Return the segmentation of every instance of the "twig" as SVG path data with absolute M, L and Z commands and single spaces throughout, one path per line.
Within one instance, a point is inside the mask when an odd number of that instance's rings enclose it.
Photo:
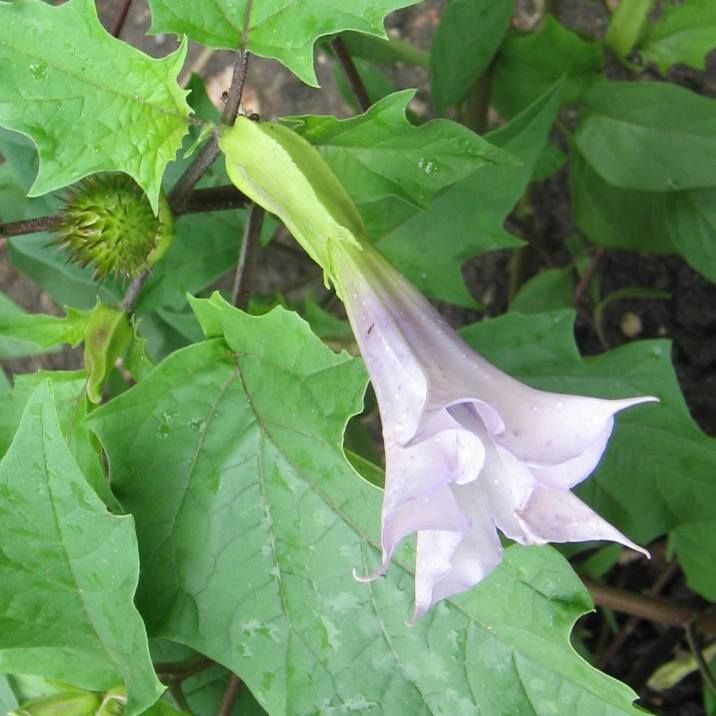
M 238 208 L 242 208 L 249 203 L 249 199 L 242 193 L 232 185 L 223 186 L 194 190 L 187 199 L 179 215 L 206 212 L 219 211 Z
M 114 14 L 109 24 L 108 32 L 117 39 L 120 35 L 130 8 L 132 0 L 118 0 Z
M 664 624 L 683 627 L 694 621 L 705 634 L 716 635 L 716 614 L 705 612 L 683 605 L 673 603 L 665 599 L 638 594 L 582 578 L 596 604 L 608 607 L 617 611 Z
M 9 237 L 51 230 L 57 227 L 62 222 L 62 217 L 58 215 L 52 215 L 2 224 L 0 224 L 0 236 Z
M 691 620 L 685 627 L 686 636 L 689 647 L 695 658 L 700 672 L 705 684 L 716 694 L 716 679 L 707 662 L 702 651 L 699 638 L 696 629 L 695 620 Z
M 243 684 L 240 678 L 234 674 L 231 675 L 218 710 L 217 712 L 217 716 L 229 716 L 238 697 L 239 692 Z
M 181 681 L 172 680 L 168 685 L 169 692 L 178 707 L 183 711 L 189 714 L 192 712 L 191 708 L 187 701 L 183 691 Z
M 218 136 L 215 132 L 199 151 L 197 155 L 169 193 L 169 201 L 173 211 L 176 214 L 182 213 L 183 207 L 193 189 L 197 183 L 219 155 Z M 232 125 L 236 119 L 243 92 L 248 61 L 248 53 L 242 49 L 238 54 L 234 66 L 231 85 L 228 91 L 226 102 L 221 119 L 222 123 Z
M 366 87 L 342 38 L 338 36 L 331 41 L 332 47 L 341 66 L 358 105 L 361 111 L 365 112 L 370 107 L 372 103 Z
M 151 274 L 150 270 L 146 269 L 143 273 L 134 279 L 132 281 L 122 300 L 121 304 L 124 311 L 129 314 L 133 313 L 141 291 L 145 283 Z
M 181 209 L 175 216 L 192 213 L 210 212 L 244 207 L 249 202 L 248 198 L 232 185 L 193 190 Z M 59 214 L 0 224 L 0 237 L 11 237 L 46 231 L 53 231 L 62 221 L 62 216 Z
M 253 203 L 248 210 L 248 215 L 240 252 L 233 288 L 232 299 L 234 306 L 243 310 L 247 309 L 250 301 L 254 262 L 265 214 L 264 209 Z
M 461 108 L 460 118 L 462 123 L 477 134 L 484 134 L 488 126 L 488 117 L 492 83 L 492 64 L 486 70 L 471 86 Z
M 628 637 L 638 625 L 641 620 L 639 616 L 630 616 L 613 639 L 606 650 L 599 657 L 596 661 L 596 665 L 601 667 L 609 663 L 621 647 Z M 648 596 L 655 597 L 659 595 L 679 570 L 678 562 L 672 561 L 659 575 L 652 586 L 644 593 Z
M 198 658 L 192 658 L 188 660 L 180 662 L 159 662 L 154 665 L 154 669 L 160 679 L 166 681 L 173 679 L 183 680 L 211 667 L 216 663 L 211 659 L 203 656 Z

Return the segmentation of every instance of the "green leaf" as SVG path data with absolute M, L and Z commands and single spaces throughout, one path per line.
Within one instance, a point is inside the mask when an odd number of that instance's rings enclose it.
M 344 120 L 331 116 L 307 115 L 284 118 L 298 133 L 317 147 L 339 177 L 354 201 L 359 204 L 374 201 L 389 196 L 395 196 L 418 207 L 427 208 L 435 193 L 472 173 L 481 166 L 510 163 L 510 157 L 468 129 L 453 121 L 437 119 L 415 128 L 405 117 L 405 108 L 414 95 L 414 90 L 402 90 L 382 99 L 362 115 Z
M 612 82 L 595 85 L 583 98 L 585 117 L 574 136 L 579 150 L 602 178 L 612 185 L 627 189 L 662 192 L 716 185 L 716 100 L 700 96 L 684 88 L 664 82 Z
M 716 33 L 716 5 L 710 0 L 688 0 L 677 4 L 672 0 L 665 3 L 662 14 L 654 24 L 650 26 L 639 50 L 644 59 L 655 63 L 664 74 L 672 65 L 682 63 L 700 70 L 705 70 L 705 56 L 714 49 Z
M 105 504 L 115 510 L 119 506 L 111 492 L 98 451 L 83 421 L 88 411 L 88 404 L 85 395 L 86 374 L 82 371 L 71 372 L 59 371 L 39 371 L 31 374 L 17 374 L 14 378 L 15 384 L 13 390 L 0 395 L 0 456 L 5 454 L 19 425 L 28 400 L 39 385 L 48 380 L 52 385 L 64 437 L 88 482 Z
M 6 676 L 0 675 L 0 708 L 2 712 L 7 713 L 19 705 Z
M 246 48 L 256 55 L 277 59 L 308 85 L 318 86 L 313 64 L 313 48 L 317 38 L 345 30 L 355 30 L 385 38 L 383 18 L 393 10 L 415 4 L 418 0 L 351 0 L 350 4 L 339 0 L 309 0 L 302 2 L 291 0 L 262 0 L 253 3 L 247 36 Z M 209 2 L 197 2 L 193 0 L 150 0 L 152 15 L 151 31 L 156 33 L 169 32 L 188 35 L 191 39 L 214 48 L 237 49 L 241 46 L 248 0 L 213 0 Z
M 670 195 L 660 193 L 621 189 L 608 184 L 586 161 L 576 147 L 572 147 L 570 177 L 573 218 L 580 230 L 594 242 L 604 246 L 656 253 L 676 253 L 676 248 L 666 225 L 662 219 L 661 213 L 664 202 Z
M 502 115 L 511 117 L 523 110 L 562 77 L 566 77 L 562 97 L 562 102 L 575 102 L 586 88 L 601 77 L 603 65 L 602 52 L 598 43 L 584 40 L 563 26 L 552 15 L 547 15 L 538 31 L 528 34 L 510 34 L 500 48 L 493 72 L 491 100 Z
M 83 340 L 89 317 L 87 312 L 67 307 L 67 315 L 63 317 L 41 314 L 27 314 L 0 291 L 0 359 L 37 354 L 63 344 L 77 345 Z
M 673 192 L 666 195 L 660 195 L 662 199 L 659 216 L 663 223 L 664 229 L 676 249 L 694 269 L 716 283 L 716 187 L 679 192 Z
M 643 32 L 647 22 L 647 18 L 652 9 L 654 0 L 622 0 L 612 14 L 607 31 L 605 40 L 607 46 L 613 49 L 618 55 L 625 57 L 632 49 Z
M 690 587 L 711 602 L 716 601 L 716 570 L 713 565 L 713 560 L 709 558 L 716 549 L 716 530 L 713 519 L 693 522 L 679 526 L 670 535 L 670 546 L 676 551 Z
M 416 213 L 377 241 L 377 247 L 420 288 L 433 297 L 465 306 L 476 306 L 475 301 L 463 282 L 460 268 L 466 260 L 478 253 L 521 245 L 521 241 L 504 231 L 503 222 L 527 186 L 534 166 L 545 144 L 559 105 L 559 82 L 538 99 L 535 103 L 505 126 L 487 135 L 490 141 L 507 151 L 522 162 L 522 166 L 506 165 L 486 165 L 438 195 L 433 202 L 430 211 Z
M 115 360 L 122 354 L 129 344 L 132 338 L 132 330 L 126 313 L 121 309 L 105 304 L 99 303 L 90 314 L 85 337 L 84 362 L 88 376 L 86 390 L 88 398 L 92 403 L 99 404 L 102 399 L 102 389 L 110 374 L 114 369 Z
M 138 714 L 158 698 L 164 687 L 157 681 L 151 664 L 144 627 L 132 601 L 138 577 L 139 565 L 132 518 L 110 515 L 85 480 L 62 435 L 49 383 L 43 383 L 31 396 L 11 446 L 0 463 L 0 518 L 6 535 L 0 555 L 0 599 L 4 606 L 0 622 L 0 671 L 41 674 L 95 690 L 105 690 L 124 680 L 129 694 L 126 715 Z
M 574 220 L 584 234 L 594 242 L 605 246 L 657 253 L 679 253 L 697 272 L 716 282 L 716 188 L 709 188 L 663 193 L 620 189 L 605 182 L 586 162 L 576 149 L 572 154 L 572 164 L 570 176 Z
M 39 0 L 16 0 L 10 3 L 0 3 L 0 68 L 4 79 L 0 87 L 0 125 L 27 135 L 36 143 L 40 159 L 39 171 L 30 192 L 33 197 L 68 185 L 89 174 L 101 171 L 122 171 L 132 176 L 147 193 L 156 212 L 162 175 L 168 162 L 172 160 L 187 129 L 188 106 L 175 80 L 186 55 L 186 44 L 164 59 L 153 59 L 107 33 L 98 21 L 94 0 L 72 0 L 55 8 Z
M 384 38 L 353 31 L 347 31 L 340 34 L 353 59 L 360 59 L 379 64 L 393 64 L 397 62 L 403 62 L 428 68 L 429 64 L 429 54 L 410 42 L 389 36 Z
M 571 307 L 575 288 L 573 269 L 569 267 L 542 270 L 522 286 L 510 305 L 510 310 L 527 314 L 534 314 Z
M 470 87 L 487 68 L 498 49 L 509 26 L 514 4 L 509 0 L 452 0 L 444 9 L 432 41 L 430 61 L 432 99 L 438 112 L 443 112 L 450 105 L 462 101 Z
M 550 548 L 509 548 L 502 566 L 477 588 L 437 607 L 432 615 L 409 629 L 404 622 L 412 603 L 413 576 L 400 557 L 384 579 L 364 585 L 351 578 L 352 567 L 364 573 L 377 562 L 380 492 L 354 474 L 341 452 L 341 437 L 348 417 L 359 409 L 366 379 L 358 361 L 329 352 L 297 317 L 280 308 L 259 318 L 243 314 L 216 299 L 192 302 L 209 335 L 223 334 L 233 351 L 220 338 L 181 350 L 165 360 L 144 382 L 97 410 L 90 420 L 107 450 L 114 484 L 136 519 L 144 568 L 138 601 L 153 634 L 188 644 L 238 673 L 269 713 L 303 714 L 362 709 L 389 714 L 469 713 L 636 714 L 629 689 L 593 669 L 571 649 L 566 637 L 576 617 L 592 606 L 588 594 L 562 557 Z
M 83 268 L 68 262 L 68 255 L 66 251 L 50 245 L 51 237 L 45 233 L 37 233 L 32 235 L 10 238 L 10 257 L 14 265 L 41 286 L 60 305 L 71 305 L 79 309 L 92 309 L 99 298 L 108 302 L 117 301 L 121 298 L 123 292 L 120 284 L 110 280 L 104 280 L 100 286 L 92 277 L 93 269 L 89 267 Z
M 703 434 L 690 416 L 671 364 L 669 343 L 662 340 L 632 342 L 603 354 L 584 359 L 579 356 L 573 337 L 574 314 L 571 310 L 529 316 L 512 313 L 471 326 L 462 332 L 464 337 L 489 360 L 516 377 L 538 388 L 554 391 L 613 398 L 640 395 L 657 395 L 662 404 L 633 408 L 618 416 L 616 429 L 597 471 L 580 487 L 579 492 L 600 514 L 643 545 L 670 530 L 688 528 L 688 532 L 705 522 L 716 532 L 712 506 L 716 500 L 716 440 Z M 698 588 L 716 581 L 716 563 L 705 564 L 694 542 L 676 539 L 677 554 L 691 584 Z

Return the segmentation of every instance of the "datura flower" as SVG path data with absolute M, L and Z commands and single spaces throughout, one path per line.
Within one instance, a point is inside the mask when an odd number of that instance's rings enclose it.
M 518 382 L 489 363 L 463 341 L 418 290 L 370 246 L 342 245 L 332 253 L 332 270 L 378 399 L 385 445 L 386 473 L 382 520 L 382 564 L 376 572 L 361 579 L 374 579 L 386 570 L 397 544 L 409 534 L 417 533 L 414 620 L 420 617 L 437 601 L 466 590 L 481 581 L 501 561 L 502 549 L 496 528 L 521 545 L 608 539 L 649 555 L 608 523 L 569 490 L 592 473 L 604 451 L 618 410 L 657 399 L 645 396 L 614 400 L 544 392 Z
M 243 193 L 279 217 L 312 258 L 323 267 L 327 282 L 333 282 L 343 300 L 378 399 L 385 443 L 386 477 L 382 517 L 382 565 L 367 580 L 383 574 L 397 545 L 412 532 L 417 534 L 414 620 L 438 601 L 477 585 L 500 561 L 502 551 L 497 529 L 521 544 L 594 540 L 613 540 L 648 555 L 569 491 L 592 472 L 604 451 L 618 411 L 656 398 L 640 397 L 612 400 L 542 392 L 514 380 L 470 349 L 423 296 L 371 246 L 357 208 L 318 151 L 296 133 L 279 123 L 255 122 L 240 116 L 233 127 L 222 132 L 220 144 L 231 180 Z

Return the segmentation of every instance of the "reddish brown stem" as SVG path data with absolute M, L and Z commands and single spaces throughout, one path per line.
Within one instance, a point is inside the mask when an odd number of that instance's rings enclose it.
M 338 36 L 332 40 L 331 44 L 337 58 L 341 66 L 358 105 L 361 111 L 365 112 L 371 105 L 371 101 L 366 87 L 342 38 Z
M 109 24 L 108 32 L 112 35 L 118 38 L 120 35 L 128 14 L 132 0 L 118 0 L 114 14 Z
M 240 678 L 236 674 L 231 674 L 225 691 L 223 695 L 221 703 L 217 712 L 217 716 L 229 716 L 238 697 L 241 688 L 243 684 Z
M 688 606 L 673 603 L 667 600 L 655 597 L 638 594 L 606 585 L 587 579 L 582 579 L 589 590 L 595 604 L 608 607 L 616 611 L 637 616 L 641 618 L 669 625 L 683 627 L 692 622 L 698 626 L 702 632 L 708 635 L 716 635 L 716 614 L 700 611 Z

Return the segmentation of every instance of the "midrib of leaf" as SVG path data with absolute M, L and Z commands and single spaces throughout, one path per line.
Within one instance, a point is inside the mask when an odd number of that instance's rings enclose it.
M 44 436 L 48 434 L 45 425 L 45 406 L 41 403 L 40 414 L 40 421 L 43 437 L 41 441 L 43 462 L 47 479 L 47 491 L 50 498 L 50 505 L 57 534 L 60 538 L 60 544 L 65 557 L 68 568 L 71 574 L 80 604 L 88 622 L 103 652 L 113 666 L 116 674 L 123 676 L 124 672 L 113 655 L 107 649 L 97 629 L 84 597 L 84 593 L 73 567 L 73 562 L 66 546 L 62 523 L 56 511 L 55 500 L 52 488 L 51 472 L 46 450 L 46 445 Z M 80 471 L 79 465 L 75 465 L 76 469 Z M 58 424 L 58 433 L 62 434 Z
M 79 74 L 75 71 L 50 60 L 45 55 L 33 53 L 1 39 L 0 46 L 4 46 L 32 60 L 37 60 L 87 86 L 125 99 L 163 115 L 179 119 L 183 122 L 185 117 L 182 113 L 171 111 L 159 104 L 143 100 L 138 94 L 128 94 L 110 86 L 106 86 L 99 82 L 86 76 Z M 46 97 L 31 98 L 29 102 L 44 102 L 50 99 Z M 60 101 L 71 99 L 72 95 L 63 95 L 53 101 Z M 174 99 L 169 92 L 169 98 L 174 105 Z M 85 99 L 83 96 L 77 99 Z

